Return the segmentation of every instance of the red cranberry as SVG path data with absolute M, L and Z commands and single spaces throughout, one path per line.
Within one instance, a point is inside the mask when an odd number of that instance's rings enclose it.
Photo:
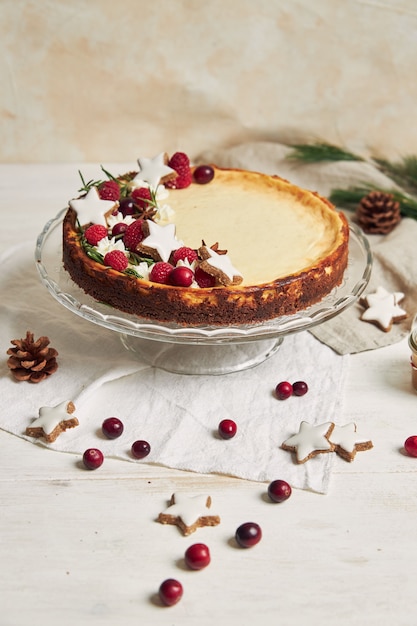
M 259 525 L 253 522 L 247 522 L 238 527 L 235 534 L 235 538 L 237 542 L 241 547 L 246 548 L 251 547 L 255 545 L 260 541 L 262 537 L 262 533 L 261 529 Z
M 124 215 L 122 216 L 132 215 L 136 213 L 137 213 L 137 208 L 133 198 L 129 197 L 126 197 L 120 201 L 119 208 L 118 210 Z
M 293 391 L 293 387 L 290 382 L 285 381 L 281 381 L 276 387 L 276 395 L 278 399 L 283 400 L 287 399 L 288 398 L 292 395 Z
M 132 444 L 131 449 L 132 456 L 137 459 L 142 459 L 149 455 L 151 448 L 150 444 L 146 441 L 142 440 L 137 440 Z
M 111 417 L 104 420 L 102 426 L 102 431 L 105 436 L 110 439 L 115 439 L 119 437 L 123 432 L 124 426 L 120 419 L 115 417 Z
M 185 555 L 185 562 L 189 568 L 195 570 L 199 570 L 204 568 L 209 565 L 211 559 L 209 550 L 208 546 L 202 543 L 197 543 L 192 545 L 186 550 Z
M 112 236 L 114 236 L 116 237 L 124 234 L 127 228 L 127 224 L 126 224 L 123 222 L 119 222 L 114 225 L 112 229 Z
M 162 582 L 159 588 L 159 596 L 162 602 L 167 606 L 171 606 L 177 603 L 181 598 L 183 594 L 183 589 L 182 584 L 178 581 L 174 579 L 170 578 Z
M 99 468 L 102 464 L 104 459 L 102 452 L 98 449 L 94 448 L 90 448 L 85 451 L 83 455 L 83 462 L 86 468 L 92 470 Z
M 210 182 L 214 177 L 214 170 L 211 166 L 207 165 L 202 165 L 197 167 L 194 171 L 194 179 L 196 183 L 201 184 L 206 184 Z
M 290 497 L 292 492 L 291 486 L 287 482 L 283 480 L 274 480 L 269 484 L 268 489 L 268 495 L 272 501 L 276 503 L 280 503 L 284 501 Z
M 169 275 L 169 281 L 171 285 L 182 287 L 187 287 L 191 286 L 194 278 L 194 274 L 192 270 L 185 266 L 178 266 L 171 271 Z
M 219 423 L 218 430 L 220 437 L 224 439 L 228 439 L 232 438 L 236 435 L 237 429 L 237 425 L 233 420 L 229 419 L 224 419 Z
M 417 457 L 417 436 L 411 436 L 406 439 L 406 440 L 404 444 L 404 447 L 406 451 L 409 455 L 413 457 Z
M 292 384 L 293 389 L 293 393 L 297 396 L 302 396 L 306 394 L 308 390 L 308 386 L 306 382 L 302 381 L 297 381 Z

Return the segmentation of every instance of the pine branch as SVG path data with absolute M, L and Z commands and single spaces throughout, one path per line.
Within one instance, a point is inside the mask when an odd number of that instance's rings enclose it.
M 392 194 L 395 200 L 399 202 L 400 206 L 400 211 L 402 216 L 417 219 L 417 200 L 409 195 L 399 191 L 398 190 L 388 189 L 381 190 L 374 187 L 364 185 L 363 187 L 351 187 L 347 189 L 333 189 L 328 199 L 335 205 L 351 210 L 355 210 L 362 199 L 365 196 L 373 190 Z
M 387 160 L 381 159 L 374 159 L 374 160 L 381 172 L 389 177 L 402 188 L 410 193 L 417 193 L 417 156 L 411 155 L 396 163 L 393 163 Z
M 325 143 L 317 143 L 315 144 L 296 144 L 292 146 L 292 152 L 286 157 L 291 160 L 297 160 L 306 163 L 313 163 L 327 161 L 363 161 L 364 159 L 350 152 L 333 145 Z

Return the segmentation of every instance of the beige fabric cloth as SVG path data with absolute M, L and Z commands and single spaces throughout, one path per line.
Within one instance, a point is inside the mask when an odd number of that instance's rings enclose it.
M 417 221 L 405 217 L 401 222 L 388 236 L 368 236 L 373 254 L 373 266 L 370 282 L 363 295 L 374 292 L 380 285 L 390 292 L 402 292 L 406 295 L 400 306 L 407 311 L 408 317 L 403 322 L 394 325 L 389 332 L 382 331 L 375 325 L 360 319 L 364 309 L 360 303 L 356 303 L 336 317 L 311 330 L 314 336 L 340 354 L 355 353 L 392 344 L 400 340 L 409 333 L 413 316 L 417 310 Z M 221 167 L 238 167 L 278 175 L 300 186 L 317 192 L 324 196 L 329 196 L 332 190 L 366 182 L 381 188 L 389 188 L 393 186 L 390 180 L 369 163 L 349 161 L 306 164 L 287 159 L 291 149 L 281 144 L 265 142 L 254 142 L 239 145 L 225 150 L 211 150 L 200 154 L 198 161 L 214 163 Z M 346 212 L 347 217 L 354 222 L 354 216 Z

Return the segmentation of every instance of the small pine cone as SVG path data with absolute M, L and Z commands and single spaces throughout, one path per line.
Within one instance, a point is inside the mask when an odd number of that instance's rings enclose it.
M 365 233 L 372 234 L 389 234 L 399 222 L 401 218 L 399 202 L 395 200 L 392 194 L 379 191 L 372 191 L 363 198 L 358 205 L 356 214 L 358 223 Z
M 15 347 L 7 349 L 7 354 L 10 355 L 7 364 L 14 378 L 19 381 L 29 381 L 35 383 L 40 382 L 56 371 L 58 367 L 56 359 L 58 352 L 53 348 L 48 347 L 50 342 L 48 337 L 42 336 L 35 343 L 33 333 L 27 331 L 25 339 L 17 339 L 10 341 Z

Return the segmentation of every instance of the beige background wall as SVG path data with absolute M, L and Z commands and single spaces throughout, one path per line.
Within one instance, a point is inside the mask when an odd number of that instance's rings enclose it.
M 248 140 L 293 140 L 321 139 L 359 151 L 394 157 L 417 152 L 416 112 L 417 108 L 417 0 L 194 0 L 0 0 L 0 111 L 1 131 L 0 162 L 93 161 L 128 161 L 140 155 L 152 156 L 160 151 L 182 149 L 194 157 L 200 150 L 231 145 Z

